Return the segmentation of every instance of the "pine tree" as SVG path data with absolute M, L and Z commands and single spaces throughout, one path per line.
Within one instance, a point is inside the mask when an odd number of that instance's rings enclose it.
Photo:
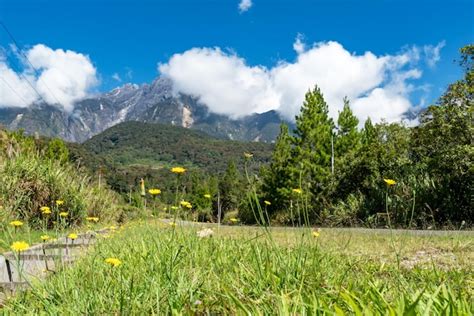
M 296 180 L 291 167 L 293 163 L 292 154 L 292 139 L 289 134 L 289 130 L 287 124 L 280 124 L 280 133 L 277 139 L 270 166 L 262 171 L 263 175 L 263 183 L 262 187 L 264 194 L 266 200 L 271 201 L 271 207 L 268 207 L 269 211 L 274 210 L 283 210 L 287 208 L 291 197 L 292 188 L 298 187 L 297 180 Z
M 317 195 L 322 189 L 330 174 L 331 162 L 331 136 L 334 128 L 334 124 L 328 113 L 328 106 L 324 99 L 320 89 L 316 86 L 313 90 L 306 93 L 305 98 L 300 115 L 296 116 L 296 126 L 294 144 L 296 155 L 296 160 L 302 173 L 300 182 L 309 182 L 300 184 L 303 186 L 310 185 L 312 193 Z
M 359 121 L 352 111 L 349 104 L 349 100 L 345 97 L 343 110 L 339 113 L 337 125 L 338 125 L 338 130 L 336 139 L 335 144 L 335 151 L 336 161 L 342 161 L 345 155 L 350 152 L 357 151 L 361 143 L 361 134 L 358 130 Z
M 223 211 L 227 211 L 236 209 L 239 203 L 242 198 L 243 191 L 242 186 L 241 176 L 237 170 L 236 165 L 234 161 L 229 161 L 228 165 L 225 173 L 219 184 L 220 196 Z
M 365 121 L 364 126 L 362 133 L 362 143 L 363 147 L 366 147 L 371 145 L 376 140 L 377 134 L 376 130 L 371 121 L 370 117 Z

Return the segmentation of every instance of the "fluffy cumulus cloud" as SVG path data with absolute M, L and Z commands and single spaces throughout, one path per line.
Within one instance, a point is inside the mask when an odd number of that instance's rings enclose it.
M 305 93 L 317 84 L 321 89 L 329 106 L 331 116 L 336 118 L 343 105 L 343 99 L 346 95 L 351 101 L 353 110 L 363 122 L 369 116 L 375 121 L 385 119 L 390 122 L 402 120 L 404 114 L 413 107 L 408 96 L 414 88 L 412 81 L 421 77 L 422 73 L 417 67 L 420 59 L 420 50 L 408 49 L 398 54 L 378 56 L 370 52 L 359 54 L 351 53 L 338 42 L 321 42 L 309 46 L 303 42 L 302 36 L 298 35 L 293 46 L 297 55 L 293 62 L 281 61 L 271 68 L 260 66 L 249 66 L 245 60 L 233 53 L 225 52 L 218 48 L 194 48 L 179 54 L 173 55 L 167 63 L 159 65 L 159 71 L 174 82 L 174 91 L 194 95 L 207 105 L 212 112 L 229 115 L 235 118 L 255 112 L 259 113 L 273 109 L 278 111 L 284 117 L 291 120 L 298 113 L 303 102 Z
M 252 0 L 241 0 L 239 3 L 238 7 L 240 12 L 242 13 L 248 11 L 252 6 L 253 5 Z
M 212 112 L 230 115 L 236 117 L 255 112 L 262 112 L 278 107 L 280 97 L 276 92 L 271 79 L 271 75 L 266 68 L 258 66 L 254 67 L 248 66 L 244 60 L 236 55 L 228 54 L 217 48 L 194 48 L 181 54 L 174 54 L 167 64 L 160 64 L 159 71 L 173 80 L 175 90 L 181 92 L 197 96 L 209 107 Z
M 0 107 L 27 107 L 34 103 L 42 99 L 51 104 L 61 106 L 68 111 L 72 110 L 75 102 L 86 97 L 91 88 L 95 86 L 98 82 L 96 70 L 88 56 L 73 51 L 58 49 L 54 50 L 42 44 L 37 44 L 24 53 L 27 59 L 22 60 L 24 70 L 20 73 L 14 71 L 8 64 L 6 59 L 0 59 L 0 93 Z M 33 71 L 33 66 L 38 72 Z

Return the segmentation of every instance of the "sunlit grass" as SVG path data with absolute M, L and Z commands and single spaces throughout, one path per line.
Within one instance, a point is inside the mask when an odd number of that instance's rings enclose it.
M 36 314 L 46 311 L 51 314 L 164 314 L 168 313 L 275 314 L 332 313 L 336 312 L 384 314 L 391 311 L 398 314 L 418 312 L 467 315 L 472 313 L 472 267 L 469 261 L 473 254 L 472 236 L 466 235 L 429 236 L 397 235 L 394 243 L 389 242 L 390 235 L 382 233 L 323 229 L 318 237 L 314 237 L 310 229 L 274 228 L 267 235 L 261 228 L 211 226 L 214 231 L 213 237 L 199 238 L 196 233 L 207 225 L 174 225 L 158 222 L 134 222 L 124 229 L 118 229 L 111 238 L 104 238 L 84 257 L 71 268 L 58 273 L 43 284 L 38 284 L 30 291 L 20 294 L 7 303 L 5 311 L 27 314 Z M 395 251 L 401 254 L 402 262 L 423 252 L 432 259 L 412 266 L 399 264 Z M 445 265 L 437 254 L 447 252 L 455 258 Z M 108 258 L 120 259 L 120 264 L 115 266 L 106 262 Z M 394 250 L 392 244 L 400 248 Z

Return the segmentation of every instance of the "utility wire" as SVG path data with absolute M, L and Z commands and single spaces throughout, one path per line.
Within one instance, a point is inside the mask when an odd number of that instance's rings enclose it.
M 19 70 L 19 69 L 16 68 L 14 64 L 11 64 L 12 67 L 15 73 L 19 75 L 24 81 L 26 81 L 31 88 L 33 90 L 34 90 L 39 97 L 43 102 L 47 103 L 41 95 L 36 89 L 33 85 Z M 2 81 L 6 82 L 5 80 Z M 4 79 L 3 76 L 2 79 Z
M 18 96 L 18 98 L 22 100 L 25 104 L 26 105 L 28 105 L 28 103 L 14 88 L 8 84 L 8 83 L 3 77 L 2 75 L 0 78 L 3 81 L 7 87 L 11 89 L 14 94 Z
M 61 103 L 49 87 L 43 79 L 42 81 L 39 71 L 33 65 L 30 61 L 26 55 L 20 48 L 16 40 L 12 34 L 6 26 L 1 20 L 0 24 L 9 36 L 10 38 L 13 42 L 17 50 L 25 59 L 35 72 L 35 73 L 38 77 L 38 81 L 39 79 L 45 86 L 57 102 L 58 104 L 62 104 Z M 45 103 L 47 103 L 44 99 L 28 80 L 27 80 L 30 85 L 40 97 L 43 101 Z

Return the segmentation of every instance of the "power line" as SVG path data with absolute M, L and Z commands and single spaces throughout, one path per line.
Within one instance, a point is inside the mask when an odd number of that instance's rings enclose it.
M 24 81 L 26 81 L 33 91 L 37 92 L 36 93 L 43 102 L 47 103 L 41 95 L 36 89 L 33 85 L 17 68 L 12 64 L 11 63 L 12 69 L 13 67 L 15 73 L 19 75 Z M 5 80 L 4 81 L 5 83 Z
M 22 100 L 25 104 L 26 105 L 28 105 L 28 102 L 18 93 L 16 91 L 13 87 L 9 85 L 7 81 L 2 77 L 4 76 L 1 76 L 0 79 L 4 82 L 6 86 L 10 88 L 14 94 L 18 96 L 18 98 Z
M 39 79 L 45 86 L 57 102 L 58 104 L 62 104 L 61 103 L 46 83 L 46 82 L 42 80 L 38 70 L 35 68 L 26 55 L 20 48 L 16 40 L 12 34 L 6 26 L 1 20 L 0 24 L 9 36 L 10 38 L 13 42 L 17 50 L 25 59 L 35 72 L 35 73 L 38 77 L 38 81 Z M 39 93 L 31 84 L 31 83 L 27 80 L 30 85 L 40 97 L 43 101 L 45 103 L 47 103 L 44 99 Z

